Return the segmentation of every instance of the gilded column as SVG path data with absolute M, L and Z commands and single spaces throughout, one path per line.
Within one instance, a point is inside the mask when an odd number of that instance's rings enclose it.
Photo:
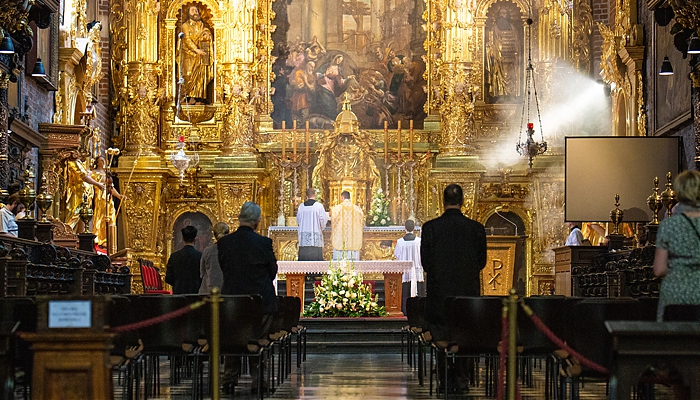
M 440 157 L 459 156 L 469 155 L 473 153 L 474 148 L 470 143 L 475 134 L 474 105 L 478 89 L 472 82 L 472 71 L 470 63 L 452 63 L 443 65 L 443 80 L 440 94 L 442 102 L 439 108 L 441 117 L 442 135 L 440 139 Z
M 8 195 L 7 189 L 9 184 L 9 176 L 10 168 L 8 160 L 9 145 L 8 138 L 8 119 L 9 115 L 8 100 L 8 89 L 9 75 L 5 73 L 0 73 L 0 195 L 4 196 Z
M 168 173 L 166 169 L 147 168 L 136 160 L 130 159 L 134 164 L 120 160 L 120 165 L 114 171 L 123 177 L 120 190 L 128 199 L 121 205 L 122 225 L 124 236 L 124 246 L 129 249 L 129 253 L 134 259 L 141 257 L 159 263 L 163 244 L 158 241 L 162 220 L 161 209 L 163 200 L 163 189 Z M 138 271 L 133 269 L 133 274 L 138 275 Z M 130 169 L 133 164 L 134 172 Z
M 125 149 L 128 154 L 138 154 L 146 156 L 155 155 L 155 151 L 158 145 L 158 125 L 159 107 L 156 103 L 156 98 L 158 77 L 153 65 L 141 62 L 131 62 L 129 66 L 125 98 L 124 123 L 121 128 L 125 130 Z
M 255 155 L 253 124 L 253 107 L 249 104 L 250 70 L 247 64 L 238 62 L 225 68 L 222 78 L 225 89 L 225 96 L 224 107 L 222 115 L 223 121 L 220 137 L 222 142 L 221 147 L 222 156 L 226 157 L 233 156 L 251 156 Z M 220 166 L 223 160 L 217 160 Z
M 158 38 L 157 34 L 158 24 L 158 13 L 160 9 L 160 3 L 154 0 L 124 0 L 123 5 L 124 14 L 123 18 L 126 31 L 126 41 L 129 45 L 126 48 L 125 62 L 141 60 L 148 62 L 156 62 L 158 58 L 157 48 Z
M 425 47 L 428 57 L 426 75 L 428 82 L 428 98 L 426 102 L 426 113 L 430 115 L 426 119 L 426 129 L 435 129 L 432 121 L 438 113 L 442 135 L 440 142 L 440 157 L 462 156 L 471 154 L 474 150 L 470 143 L 475 131 L 474 108 L 477 92 L 473 70 L 473 51 L 475 47 L 476 27 L 472 12 L 471 3 L 465 0 L 452 0 L 445 2 L 426 0 L 427 8 L 424 13 L 427 33 Z

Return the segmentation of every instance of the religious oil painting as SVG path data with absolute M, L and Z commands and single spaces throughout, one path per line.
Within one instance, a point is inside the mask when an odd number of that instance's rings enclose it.
M 200 212 L 185 212 L 178 217 L 173 225 L 173 229 L 172 252 L 179 250 L 185 245 L 182 237 L 181 230 L 187 226 L 194 226 L 197 230 L 197 235 L 194 246 L 198 251 L 202 251 L 213 242 L 212 225 L 211 220 L 204 214 Z
M 506 1 L 500 1 L 493 4 L 488 10 L 485 31 L 485 58 L 484 63 L 485 99 L 487 103 L 507 103 L 520 102 L 523 83 L 523 68 L 525 64 L 523 24 L 520 10 L 514 3 Z
M 425 117 L 424 106 L 426 98 L 425 64 L 423 47 L 425 32 L 420 28 L 423 3 L 411 0 L 293 0 L 284 2 L 276 2 L 276 23 L 278 31 L 275 36 L 275 74 L 272 117 L 276 128 L 280 128 L 283 120 L 289 128 L 295 120 L 300 127 L 308 123 L 311 129 L 329 129 L 341 109 L 346 95 L 363 129 L 378 129 L 385 125 L 396 127 L 399 120 L 408 127 L 408 121 L 413 120 L 420 125 Z
M 183 104 L 212 104 L 214 81 L 214 31 L 211 25 L 211 13 L 203 3 L 194 2 L 185 4 L 182 8 L 178 22 L 176 44 L 176 59 L 178 82 L 178 91 L 179 101 Z

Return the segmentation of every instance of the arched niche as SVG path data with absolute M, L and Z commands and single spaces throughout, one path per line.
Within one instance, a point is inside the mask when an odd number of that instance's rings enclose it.
M 616 114 L 614 117 L 613 122 L 615 126 L 613 132 L 614 136 L 628 136 L 628 116 L 627 99 L 625 93 L 620 90 L 617 100 Z
M 212 222 L 208 216 L 201 212 L 184 212 L 174 221 L 172 228 L 172 251 L 176 251 L 182 248 L 184 245 L 182 238 L 181 230 L 187 226 L 194 226 L 197 230 L 197 237 L 195 243 L 195 248 L 200 251 L 201 251 L 212 243 L 213 243 L 212 230 Z
M 496 211 L 487 219 L 485 224 L 487 235 L 521 236 L 525 234 L 525 226 L 523 221 L 518 214 L 512 211 L 502 212 L 504 211 Z

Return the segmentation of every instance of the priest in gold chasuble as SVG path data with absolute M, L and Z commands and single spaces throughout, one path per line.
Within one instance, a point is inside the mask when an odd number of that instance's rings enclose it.
M 350 201 L 350 193 L 344 190 L 341 194 L 342 202 L 336 205 L 331 208 L 331 240 L 333 247 L 333 259 L 336 260 L 343 258 L 354 260 L 359 260 L 359 256 L 363 241 L 364 215 L 361 209 Z

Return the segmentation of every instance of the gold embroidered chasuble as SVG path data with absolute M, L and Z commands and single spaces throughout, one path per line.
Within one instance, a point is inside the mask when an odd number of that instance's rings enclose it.
M 364 216 L 362 210 L 357 205 L 353 205 L 347 198 L 343 202 L 331 208 L 331 240 L 334 250 L 359 251 L 362 247 L 364 223 Z

